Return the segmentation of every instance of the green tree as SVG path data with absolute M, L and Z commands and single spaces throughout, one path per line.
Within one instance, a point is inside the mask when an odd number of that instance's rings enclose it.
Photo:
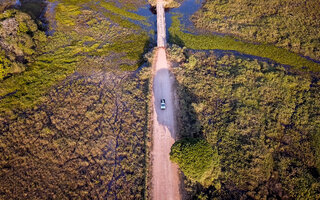
M 217 180 L 220 173 L 219 158 L 217 150 L 212 148 L 210 144 L 206 141 L 202 139 L 197 139 L 189 138 L 187 139 L 183 139 L 178 141 L 172 146 L 170 154 L 170 158 L 173 162 L 177 163 L 186 176 L 191 180 L 199 183 L 206 187 L 212 184 L 216 180 Z

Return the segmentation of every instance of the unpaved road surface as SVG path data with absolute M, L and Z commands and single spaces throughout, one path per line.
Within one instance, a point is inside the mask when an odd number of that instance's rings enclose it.
M 174 77 L 170 71 L 170 67 L 167 62 L 165 47 L 166 47 L 166 28 L 164 7 L 164 3 L 162 0 L 158 0 L 157 5 L 157 22 L 158 48 L 155 57 L 155 61 L 153 64 L 153 90 L 152 94 L 153 110 L 153 138 L 152 161 L 152 199 L 157 200 L 177 200 L 182 199 L 179 190 L 180 186 L 180 182 L 177 165 L 172 163 L 169 158 L 170 149 L 176 138 L 176 132 L 174 98 L 174 89 L 173 91 Z M 166 110 L 160 110 L 160 100 L 165 98 L 166 104 Z
M 157 46 L 160 47 L 165 47 L 166 45 L 166 26 L 165 17 L 164 2 L 159 0 L 158 0 L 156 10 L 157 8 Z
M 179 190 L 180 186 L 180 182 L 177 165 L 172 163 L 169 158 L 170 149 L 176 138 L 175 121 L 175 114 L 173 88 L 174 78 L 169 69 L 166 57 L 166 53 L 164 48 L 158 48 L 156 56 L 156 61 L 153 67 L 154 76 L 153 83 L 153 98 L 152 98 L 154 110 L 153 111 L 153 140 L 152 161 L 153 167 L 152 172 L 153 200 L 177 200 L 181 199 Z M 161 111 L 160 107 L 160 99 L 166 99 L 166 109 Z

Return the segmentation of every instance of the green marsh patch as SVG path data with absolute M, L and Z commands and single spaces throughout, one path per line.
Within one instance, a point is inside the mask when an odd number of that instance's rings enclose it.
M 37 53 L 28 63 L 23 66 L 27 69 L 24 73 L 18 74 L 3 80 L 0 85 L 0 113 L 9 116 L 16 110 L 32 108 L 43 100 L 43 96 L 54 86 L 75 72 L 79 71 L 90 71 L 111 70 L 132 71 L 136 70 L 142 62 L 143 54 L 149 47 L 149 38 L 148 33 L 139 26 L 131 21 L 132 19 L 146 22 L 145 18 L 130 11 L 128 7 L 133 9 L 143 5 L 140 1 L 138 5 L 131 1 L 127 6 L 126 2 L 121 2 L 120 7 L 118 4 L 89 1 L 57 1 L 55 8 L 48 19 L 50 27 L 50 22 L 56 22 L 56 26 L 52 35 L 48 36 L 36 34 L 37 49 Z M 1 66 L 6 66 L 10 64 L 7 58 L 0 58 Z M 25 32 L 28 27 L 21 24 L 20 30 Z M 7 73 L 4 69 L 0 73 Z M 5 54 L 1 50 L 0 55 Z
M 203 199 L 265 199 L 269 198 L 308 199 L 319 199 L 320 189 L 319 174 L 316 169 L 319 168 L 319 138 L 320 125 L 319 121 L 320 99 L 320 89 L 319 78 L 309 73 L 297 72 L 278 64 L 251 59 L 223 52 L 205 52 L 190 50 L 173 49 L 169 50 L 175 52 L 171 57 L 179 59 L 181 64 L 174 70 L 177 80 L 180 113 L 178 119 L 179 123 L 180 137 L 189 138 L 205 139 L 213 149 L 217 149 L 218 156 L 212 156 L 213 162 L 217 164 L 216 168 L 222 170 L 212 174 L 205 180 L 212 180 L 210 186 L 200 187 L 194 183 L 194 177 L 190 176 L 190 172 L 195 172 L 199 169 L 197 165 L 191 162 L 193 153 L 187 149 L 186 154 L 179 153 L 177 159 L 183 160 L 182 167 L 188 166 L 186 175 L 191 180 L 186 186 L 193 198 L 206 197 Z M 191 155 L 187 161 L 183 159 L 187 155 Z M 181 55 L 186 55 L 185 59 L 181 59 Z M 189 169 L 192 165 L 195 169 Z M 205 148 L 206 144 L 200 145 Z M 177 142 L 178 147 L 182 145 Z M 193 145 L 187 143 L 188 147 Z M 281 184 L 281 189 L 277 188 Z M 171 148 L 176 149 L 175 145 Z
M 235 39 L 229 36 L 207 35 L 195 35 L 188 33 L 182 32 L 183 28 L 180 23 L 179 16 L 173 16 L 172 19 L 173 22 L 171 27 L 169 28 L 170 38 L 172 42 L 188 48 L 202 50 L 218 49 L 225 50 L 233 50 L 242 53 L 261 57 L 268 58 L 277 62 L 285 65 L 289 65 L 298 69 L 304 69 L 315 72 L 320 72 L 320 64 L 314 62 L 300 56 L 285 49 L 283 49 L 270 45 L 260 44 L 258 45 L 235 40 Z
M 135 20 L 146 20 L 146 17 L 130 12 L 124 9 L 120 8 L 116 6 L 112 3 L 106 2 L 100 2 L 101 6 L 114 14 L 123 16 L 130 19 Z
M 272 44 L 298 54 L 309 57 L 316 60 L 320 61 L 320 33 L 319 29 L 320 19 L 320 0 L 305 1 L 303 0 L 271 0 L 267 1 L 263 0 L 258 0 L 251 2 L 244 0 L 231 0 L 225 1 L 207 0 L 199 11 L 192 16 L 192 20 L 197 28 L 211 32 L 217 32 L 225 34 L 229 34 L 246 41 L 263 43 L 264 44 Z

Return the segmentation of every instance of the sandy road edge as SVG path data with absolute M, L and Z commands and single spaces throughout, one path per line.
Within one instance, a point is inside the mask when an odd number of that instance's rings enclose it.
M 153 56 L 151 66 L 150 74 L 149 89 L 149 98 L 148 109 L 149 107 L 148 115 L 149 119 L 148 126 L 148 134 L 149 132 L 148 140 L 149 138 L 147 149 L 148 147 L 148 152 L 146 152 L 146 153 L 148 157 L 147 163 L 148 161 L 148 171 L 146 183 L 146 188 L 147 186 L 148 191 L 145 191 L 145 199 L 151 200 L 152 199 L 153 189 L 152 179 L 153 169 L 152 171 L 153 163 L 153 158 L 152 154 L 153 146 L 153 120 L 154 116 L 153 109 L 154 111 L 154 106 L 153 101 L 154 103 L 153 94 L 153 81 L 155 73 L 155 67 L 157 59 L 158 53 L 158 48 L 156 47 L 152 50 Z

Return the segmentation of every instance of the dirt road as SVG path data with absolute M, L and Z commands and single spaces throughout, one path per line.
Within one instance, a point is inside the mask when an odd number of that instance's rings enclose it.
M 157 12 L 157 46 L 160 47 L 165 47 L 166 45 L 166 26 L 165 17 L 164 2 L 162 0 L 158 0 L 157 3 L 157 8 L 156 6 Z
M 169 157 L 170 149 L 176 138 L 175 121 L 175 116 L 173 88 L 174 78 L 170 73 L 166 58 L 166 53 L 164 48 L 159 48 L 157 51 L 156 63 L 153 69 L 154 74 L 153 87 L 153 96 L 152 100 L 154 105 L 153 118 L 153 148 L 152 153 L 153 175 L 152 179 L 153 197 L 154 200 L 176 200 L 181 199 L 179 191 L 179 187 L 180 181 L 177 166 L 170 161 Z M 160 110 L 160 99 L 166 99 L 166 110 Z
M 152 161 L 152 199 L 157 200 L 177 200 L 181 199 L 179 190 L 180 186 L 180 181 L 178 173 L 178 167 L 170 161 L 169 157 L 170 149 L 176 138 L 175 110 L 174 103 L 174 89 L 173 91 L 174 78 L 171 74 L 169 66 L 167 62 L 165 47 L 166 47 L 166 28 L 164 7 L 164 3 L 162 0 L 158 0 L 157 5 L 157 22 L 158 48 L 155 57 L 155 61 L 153 65 L 153 90 L 152 94 L 153 110 L 153 138 Z M 165 98 L 166 104 L 166 110 L 160 110 L 160 100 Z

